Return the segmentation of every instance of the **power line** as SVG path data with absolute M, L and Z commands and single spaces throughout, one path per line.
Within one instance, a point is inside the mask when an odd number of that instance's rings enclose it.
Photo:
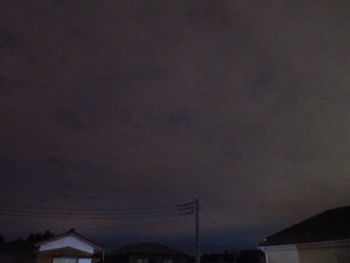
M 51 215 L 55 215 L 60 214 L 69 215 L 71 214 L 83 216 L 88 215 L 106 216 L 125 215 L 147 215 L 168 213 L 172 213 L 185 214 L 192 213 L 194 209 L 193 207 L 183 207 L 185 208 L 157 210 L 139 211 L 116 212 L 112 211 L 104 212 L 100 212 L 80 211 L 76 212 L 72 210 L 61 211 L 47 210 L 34 210 L 18 208 L 8 208 L 0 210 L 0 212 L 15 213 L 31 213 Z
M 68 218 L 81 219 L 101 219 L 105 220 L 108 219 L 112 220 L 121 219 L 119 220 L 128 219 L 142 219 L 146 218 L 163 217 L 185 216 L 190 214 L 168 213 L 159 214 L 151 215 L 139 215 L 131 216 L 109 215 L 93 216 L 88 215 L 84 215 L 64 214 L 53 214 L 49 215 L 45 214 L 25 213 L 13 212 L 10 213 L 6 212 L 0 212 L 0 215 L 7 216 L 28 217 L 32 217 L 52 219 L 64 219 Z
M 194 202 L 190 202 L 188 203 L 180 204 L 176 205 L 162 206 L 144 207 L 130 208 L 119 208 L 97 209 L 92 209 L 70 208 L 57 208 L 49 207 L 27 206 L 15 206 L 8 204 L 0 204 L 0 207 L 5 207 L 22 209 L 35 210 L 55 211 L 72 212 L 117 212 L 138 211 L 158 210 L 173 209 L 185 209 L 189 207 L 193 207 L 194 206 Z
M 29 217 L 36 217 L 58 219 L 74 218 L 81 219 L 140 219 L 152 217 L 183 216 L 191 215 L 195 212 L 194 201 L 189 203 L 169 206 L 135 208 L 125 209 L 73 209 L 71 208 L 67 209 L 43 207 L 30 207 L 26 206 L 16 207 L 4 204 L 0 204 L 0 215 L 6 216 Z

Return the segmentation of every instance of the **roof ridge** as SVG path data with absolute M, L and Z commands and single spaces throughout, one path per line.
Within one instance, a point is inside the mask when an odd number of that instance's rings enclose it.
M 35 246 L 39 246 L 43 244 L 69 236 L 74 236 L 78 238 L 79 239 L 83 240 L 88 243 L 89 243 L 96 248 L 100 249 L 101 250 L 104 248 L 95 242 L 84 236 L 79 233 L 76 232 L 74 228 L 73 228 L 68 231 L 64 233 L 60 234 L 46 240 L 39 242 L 35 243 Z

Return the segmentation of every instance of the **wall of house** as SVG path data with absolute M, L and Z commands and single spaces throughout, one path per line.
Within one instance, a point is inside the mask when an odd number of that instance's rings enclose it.
M 343 246 L 339 247 L 327 247 L 308 249 L 299 249 L 299 262 L 302 263 L 349 263 L 350 261 L 350 247 L 348 246 Z
M 296 246 L 294 246 L 287 249 L 282 249 L 284 250 L 279 249 L 273 250 L 269 250 L 265 252 L 266 258 L 266 263 L 299 263 L 299 257 L 298 252 Z
M 92 256 L 91 254 L 81 251 L 71 248 L 60 248 L 62 249 L 57 249 L 49 251 L 41 252 L 38 253 L 36 258 L 36 262 L 34 263 L 52 263 L 53 259 L 53 257 L 66 256 L 78 257 L 87 258 L 91 258 Z
M 278 250 L 271 250 L 266 253 L 267 257 L 267 263 L 350 263 L 350 246 L 342 246 L 322 247 L 306 248 L 296 247 L 296 245 L 294 249 Z

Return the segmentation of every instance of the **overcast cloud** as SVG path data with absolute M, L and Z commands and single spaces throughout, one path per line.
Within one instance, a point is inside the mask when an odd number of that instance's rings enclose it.
M 343 0 L 293 1 L 25 1 L 3 0 L 0 7 L 0 181 L 1 203 L 15 205 L 59 207 L 134 207 L 182 203 L 199 197 L 203 209 L 202 226 L 204 247 L 254 246 L 264 236 L 326 209 L 350 204 L 350 135 L 350 48 L 350 2 Z M 145 239 L 159 240 L 184 247 L 192 241 L 192 222 L 144 229 L 121 227 L 118 222 L 76 222 L 70 219 L 61 221 L 15 218 L 0 216 L 0 232 L 8 239 L 25 235 L 29 232 L 50 229 L 58 233 L 72 227 L 110 245 Z M 215 218 L 216 225 L 206 217 Z

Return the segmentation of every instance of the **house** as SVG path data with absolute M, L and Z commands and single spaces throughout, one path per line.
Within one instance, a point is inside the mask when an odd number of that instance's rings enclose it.
M 63 234 L 44 241 L 36 244 L 37 250 L 36 260 L 35 263 L 93 263 L 102 262 L 103 256 L 103 248 L 90 240 L 74 231 L 74 229 Z
M 350 206 L 329 210 L 308 219 L 277 233 L 267 237 L 259 244 L 259 248 L 265 252 L 266 262 L 271 263 L 346 263 L 350 262 Z
M 106 258 L 106 263 L 188 263 L 192 262 L 192 258 L 184 252 L 165 246 L 159 244 L 149 243 L 140 243 L 138 244 L 128 245 L 117 249 L 108 254 Z

